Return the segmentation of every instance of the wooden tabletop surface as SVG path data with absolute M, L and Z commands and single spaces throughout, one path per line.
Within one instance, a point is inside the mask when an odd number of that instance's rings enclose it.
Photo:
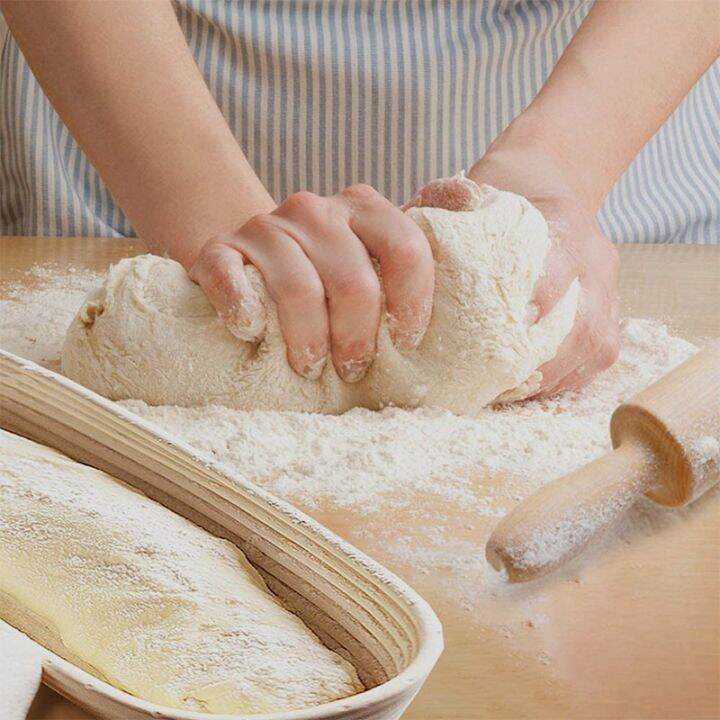
M 682 521 L 663 524 L 626 542 L 610 543 L 579 576 L 557 575 L 514 593 L 487 594 L 472 606 L 472 618 L 455 598 L 442 572 L 425 575 L 410 561 L 401 564 L 372 533 L 360 532 L 364 519 L 358 510 L 327 507 L 308 512 L 404 578 L 434 606 L 444 625 L 446 648 L 438 666 L 405 717 L 409 720 L 474 720 L 482 718 L 658 718 L 720 718 L 720 492 L 714 491 L 690 506 Z M 720 247 L 682 246 L 621 246 L 621 295 L 624 315 L 660 318 L 668 322 L 677 334 L 699 343 L 720 335 Z M 24 272 L 35 263 L 51 262 L 101 270 L 121 257 L 143 251 L 139 243 L 119 240 L 0 238 L 0 281 L 22 280 Z M 31 717 L 44 720 L 88 717 L 45 688 L 34 704 Z M 401 511 L 386 521 L 411 539 L 421 531 Z M 544 622 L 537 624 L 525 622 L 526 610 L 542 593 Z M 489 533 L 489 527 L 478 528 L 477 518 L 458 518 L 453 532 L 463 539 L 472 519 L 476 532 Z M 502 478 L 483 478 L 482 483 L 502 483 Z

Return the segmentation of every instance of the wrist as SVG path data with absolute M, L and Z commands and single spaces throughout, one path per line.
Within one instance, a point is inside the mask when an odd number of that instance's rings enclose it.
M 191 186 L 184 188 L 165 204 L 161 213 L 153 218 L 150 227 L 140 234 L 154 252 L 165 254 L 179 262 L 188 270 L 192 267 L 204 245 L 218 236 L 231 232 L 241 227 L 254 216 L 275 210 L 276 204 L 256 177 L 242 177 L 232 170 L 218 177 L 198 178 Z
M 538 178 L 542 178 L 543 187 L 541 194 L 549 196 L 568 196 L 579 202 L 593 215 L 597 212 L 609 188 L 606 184 L 600 168 L 595 169 L 581 150 L 573 151 L 567 138 L 556 132 L 552 121 L 531 106 L 508 126 L 504 132 L 493 141 L 485 155 L 470 171 L 470 178 L 475 174 L 488 183 L 488 171 L 502 181 L 501 173 L 494 169 L 507 166 L 526 166 L 529 174 L 533 176 L 532 186 L 534 194 L 538 193 Z M 502 188 L 518 192 L 517 187 Z

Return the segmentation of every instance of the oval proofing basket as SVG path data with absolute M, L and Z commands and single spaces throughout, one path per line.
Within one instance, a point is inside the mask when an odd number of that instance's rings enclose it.
M 442 626 L 428 604 L 399 579 L 293 507 L 195 453 L 189 446 L 163 433 L 131 413 L 59 375 L 0 350 L 0 426 L 57 449 L 80 462 L 100 468 L 214 534 L 234 542 L 261 573 L 271 590 L 329 646 L 353 662 L 367 690 L 354 696 L 307 709 L 278 714 L 250 716 L 255 720 L 361 720 L 398 718 L 425 681 L 442 650 Z M 98 716 L 128 720 L 171 718 L 186 720 L 230 719 L 225 716 L 173 710 L 149 703 L 113 687 L 52 652 L 52 635 L 41 631 L 29 633 L 44 646 L 43 682 Z M 0 597 L 0 616 L 16 627 L 24 623 L 9 601 Z

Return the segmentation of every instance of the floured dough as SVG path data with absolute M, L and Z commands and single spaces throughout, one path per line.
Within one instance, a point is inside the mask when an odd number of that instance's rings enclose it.
M 112 399 L 141 399 L 153 405 L 195 406 L 216 403 L 239 409 L 283 409 L 337 414 L 357 405 L 375 409 L 390 405 L 409 407 L 421 405 L 437 406 L 461 414 L 472 414 L 493 401 L 521 396 L 538 387 L 538 367 L 552 358 L 573 324 L 579 297 L 577 280 L 548 316 L 528 326 L 528 304 L 551 243 L 546 222 L 540 212 L 521 196 L 482 186 L 475 209 L 458 212 L 435 208 L 412 207 L 407 213 L 427 235 L 436 261 L 436 280 L 432 317 L 425 337 L 416 350 L 403 354 L 393 346 L 384 320 L 378 332 L 378 355 L 365 378 L 356 384 L 342 383 L 329 361 L 319 381 L 303 379 L 290 369 L 274 306 L 255 268 L 247 268 L 269 311 L 266 338 L 257 345 L 240 341 L 227 331 L 199 287 L 192 282 L 178 262 L 150 255 L 127 259 L 112 267 L 104 284 L 86 300 L 68 331 L 63 352 L 63 370 L 69 377 Z
M 99 470 L 75 462 L 53 450 L 0 430 L 0 609 L 15 608 L 13 623 L 30 634 L 38 627 L 62 644 L 53 650 L 119 688 L 150 701 L 172 708 L 232 714 L 281 712 L 316 705 L 363 690 L 353 666 L 325 647 L 301 620 L 282 607 L 237 547 L 207 532 Z M 22 627 L 17 618 L 27 618 L 28 627 Z

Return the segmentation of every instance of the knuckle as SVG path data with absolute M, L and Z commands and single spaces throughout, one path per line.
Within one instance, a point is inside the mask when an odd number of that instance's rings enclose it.
M 203 248 L 196 267 L 191 274 L 199 279 L 200 283 L 206 291 L 228 295 L 235 291 L 235 285 L 223 256 L 224 246 L 218 243 L 211 243 Z
M 341 194 L 347 199 L 354 204 L 361 205 L 369 204 L 377 201 L 382 196 L 371 186 L 364 183 L 359 183 L 350 186 L 344 189 Z
M 318 277 L 308 274 L 296 274 L 288 277 L 284 280 L 280 289 L 280 294 L 282 299 L 287 302 L 294 303 L 316 303 L 324 300 L 324 288 Z
M 358 273 L 339 278 L 332 283 L 332 293 L 346 299 L 366 302 L 370 301 L 379 300 L 380 294 L 380 285 L 377 276 L 374 272 Z
M 431 259 L 429 248 L 425 248 L 421 243 L 410 239 L 406 239 L 399 242 L 392 244 L 388 250 L 388 258 L 394 267 L 401 269 L 411 269 L 423 264 Z
M 254 237 L 261 236 L 269 231 L 273 231 L 277 229 L 275 222 L 271 215 L 267 214 L 258 214 L 253 217 L 244 224 L 242 231 L 249 236 Z
M 224 246 L 220 243 L 216 242 L 210 242 L 203 246 L 197 259 L 197 264 L 207 271 L 212 270 L 221 265 L 221 254 L 222 256 Z
M 279 208 L 280 213 L 284 212 L 293 215 L 311 215 L 320 214 L 324 209 L 325 203 L 324 198 L 308 191 L 300 191 L 292 194 L 283 202 Z

